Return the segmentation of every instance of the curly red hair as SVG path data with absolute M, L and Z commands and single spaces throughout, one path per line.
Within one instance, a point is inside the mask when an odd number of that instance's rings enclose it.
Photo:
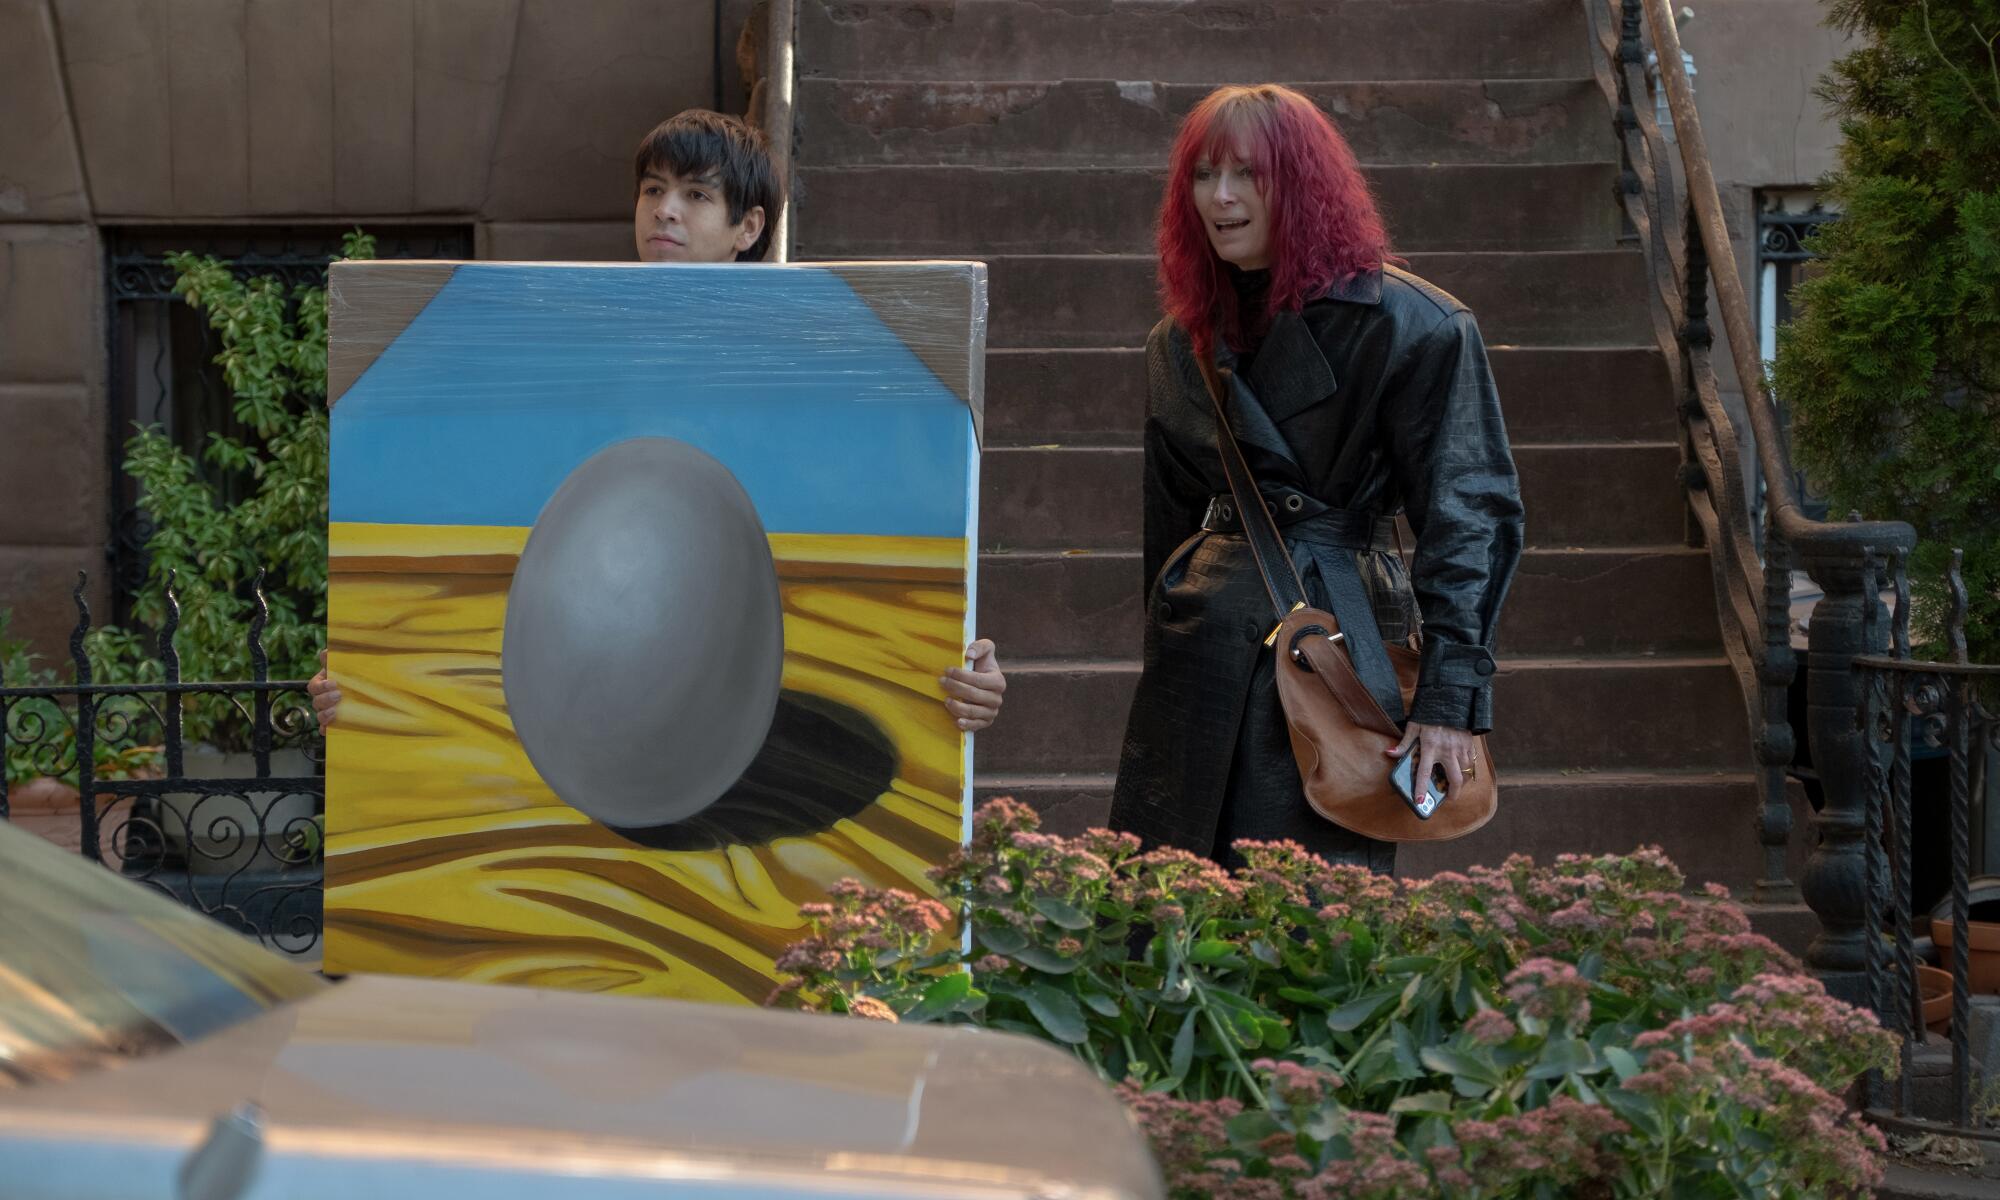
M 1222 260 L 1214 252 L 1204 223 L 1193 202 L 1193 177 L 1197 164 L 1233 154 L 1252 166 L 1269 215 L 1271 275 L 1267 312 L 1251 317 L 1258 322 L 1302 304 L 1340 282 L 1392 260 L 1382 219 L 1350 146 L 1325 114 L 1305 96 L 1276 84 L 1221 87 L 1204 98 L 1184 120 L 1173 147 L 1157 231 L 1159 284 L 1164 310 L 1188 333 L 1198 353 L 1209 354 L 1217 329 L 1228 343 L 1240 350 L 1245 322 Z

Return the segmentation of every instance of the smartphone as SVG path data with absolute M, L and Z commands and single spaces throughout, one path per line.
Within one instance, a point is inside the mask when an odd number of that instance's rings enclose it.
M 1413 748 L 1395 760 L 1390 776 L 1392 784 L 1419 819 L 1428 820 L 1445 798 L 1446 782 L 1442 766 L 1434 764 L 1431 785 L 1420 798 L 1416 796 L 1413 779 L 1417 747 Z

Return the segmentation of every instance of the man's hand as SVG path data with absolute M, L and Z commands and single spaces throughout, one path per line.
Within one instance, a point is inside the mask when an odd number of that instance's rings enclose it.
M 327 652 L 322 650 L 318 657 L 322 669 L 309 682 L 308 691 L 320 729 L 323 733 L 335 723 L 337 708 L 342 697 L 338 688 L 326 670 Z
M 965 732 L 977 732 L 991 726 L 1003 703 L 1006 681 L 998 663 L 995 644 L 989 639 L 978 639 L 965 648 L 965 656 L 968 666 L 951 668 L 940 680 L 947 697 L 945 707 L 956 718 L 958 727 Z
M 1392 760 L 1407 752 L 1412 745 L 1416 746 L 1416 770 L 1412 777 L 1413 792 L 1419 796 L 1430 786 L 1434 766 L 1443 766 L 1446 778 L 1447 794 L 1458 789 L 1478 767 L 1477 737 L 1470 731 L 1443 726 L 1425 725 L 1412 722 L 1408 725 L 1401 742 L 1384 752 Z

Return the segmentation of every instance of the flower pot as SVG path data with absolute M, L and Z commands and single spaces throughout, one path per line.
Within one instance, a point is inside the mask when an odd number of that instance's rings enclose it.
M 1953 977 L 1949 971 L 1920 964 L 1917 968 L 1923 1020 L 1926 1028 L 1934 1033 L 1943 1034 L 1948 1031 L 1951 1016 Z
M 9 811 L 14 814 L 47 814 L 56 815 L 78 812 L 78 790 L 53 777 L 41 776 L 8 788 Z
M 189 747 L 183 759 L 183 775 L 190 779 L 241 782 L 239 793 L 168 793 L 161 795 L 157 823 L 169 854 L 195 875 L 233 875 L 245 870 L 274 871 L 299 863 L 304 856 L 287 835 L 316 814 L 318 799 L 315 795 L 257 787 L 254 755 L 248 752 L 222 752 L 206 747 Z M 269 767 L 273 776 L 297 778 L 313 775 L 315 769 L 302 749 L 272 750 Z
M 1968 926 L 1970 990 L 1976 994 L 2000 994 L 2000 923 L 1988 921 L 1970 921 Z M 1939 951 L 1941 966 L 1947 973 L 1951 971 L 1954 961 L 1953 926 L 1950 917 L 1934 915 L 1932 919 L 1932 938 Z

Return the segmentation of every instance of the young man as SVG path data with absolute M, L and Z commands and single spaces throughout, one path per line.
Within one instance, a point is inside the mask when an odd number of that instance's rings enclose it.
M 645 262 L 676 263 L 758 262 L 766 255 L 782 192 L 762 135 L 737 117 L 692 108 L 662 122 L 640 142 L 635 158 L 634 238 L 638 258 Z M 1006 686 L 992 640 L 978 639 L 965 648 L 965 662 L 940 676 L 946 707 L 962 731 L 975 732 L 989 727 L 997 716 Z M 308 688 L 321 730 L 334 724 L 342 694 L 325 669 L 327 655 L 321 651 L 321 669 Z

